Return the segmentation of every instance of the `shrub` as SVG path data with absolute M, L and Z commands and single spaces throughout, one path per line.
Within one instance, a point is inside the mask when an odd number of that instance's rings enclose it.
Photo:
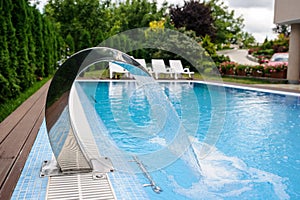
M 250 67 L 252 68 L 252 71 L 255 71 L 253 70 L 261 72 L 264 70 L 264 66 L 262 65 L 259 65 L 255 66 Z
M 229 71 L 233 71 L 234 72 L 237 65 L 237 63 L 229 61 L 224 61 L 226 62 L 222 62 L 219 67 L 219 69 L 220 73 L 224 74 Z
M 236 66 L 236 70 L 243 71 L 245 71 L 248 66 L 244 65 L 240 65 L 242 64 Z
M 270 56 L 274 54 L 274 50 L 272 49 L 261 49 L 263 50 L 258 50 L 256 54 L 259 55 L 270 55 Z
M 287 65 L 285 64 L 278 64 L 280 65 L 270 66 L 265 66 L 264 69 L 264 73 L 269 74 L 274 72 L 278 72 L 282 71 L 287 70 Z
M 216 55 L 211 55 L 211 59 L 212 58 L 216 65 L 217 66 L 218 66 L 222 63 L 231 61 L 229 60 L 231 59 L 227 56 L 215 54 Z
M 207 68 L 204 70 L 204 74 L 211 74 L 213 70 L 213 68 Z
M 237 75 L 241 74 L 246 75 L 251 73 L 252 71 L 252 70 L 251 66 L 245 65 L 240 65 L 242 64 L 236 66 L 236 74 L 239 74 Z

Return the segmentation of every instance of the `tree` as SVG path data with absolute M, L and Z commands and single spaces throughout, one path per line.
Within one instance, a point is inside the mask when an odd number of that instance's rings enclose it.
M 205 35 L 209 35 L 211 38 L 215 38 L 216 31 L 213 25 L 214 22 L 212 16 L 211 8 L 207 5 L 194 0 L 190 0 L 192 1 L 186 2 L 185 1 L 184 6 L 181 7 L 177 5 L 175 6 L 171 6 L 170 9 L 170 16 L 171 22 L 175 24 L 173 25 L 177 28 L 184 27 L 187 29 L 185 30 L 191 30 L 195 31 L 197 36 L 200 36 L 205 37 Z
M 114 4 L 113 11 L 114 18 L 114 22 L 120 22 L 120 32 L 131 29 L 136 28 L 144 27 L 148 27 L 150 22 L 156 20 L 161 20 L 167 8 L 166 7 L 166 3 L 163 4 L 161 9 L 158 9 L 156 1 L 152 1 L 152 2 L 145 0 L 128 0 L 118 4 Z
M 254 44 L 255 44 L 255 40 L 254 36 L 250 34 L 247 32 L 242 32 L 238 34 L 237 35 L 237 43 L 244 48 L 245 47 L 247 48 Z
M 33 9 L 33 19 L 35 23 L 35 24 L 33 27 L 33 34 L 36 47 L 35 49 L 36 59 L 36 66 L 35 75 L 38 77 L 43 77 L 45 76 L 44 67 L 44 49 L 43 30 L 43 21 L 42 16 L 37 9 Z
M 287 52 L 289 49 L 289 37 L 287 37 L 282 33 L 278 35 L 277 40 L 276 38 L 273 42 L 273 47 L 272 47 L 275 53 L 280 52 Z
M 0 95 L 5 93 L 7 98 L 12 98 L 18 95 L 20 91 L 19 84 L 19 79 L 18 81 L 16 70 L 18 66 L 18 60 L 17 56 L 18 48 L 18 42 L 16 36 L 16 31 L 12 23 L 12 15 L 11 15 L 13 7 L 11 0 L 1 1 L 0 11 L 2 16 L 1 21 L 2 21 L 1 26 L 2 27 L 1 38 L 2 43 L 1 48 L 1 63 L 4 63 L 0 67 L 0 72 L 2 76 L 2 81 L 6 80 L 7 82 L 6 88 L 1 88 L 8 91 L 0 92 Z M 4 61 L 8 58 L 8 62 Z
M 77 43 L 83 38 L 83 33 L 87 36 L 85 31 L 87 31 L 90 36 L 91 43 L 96 46 L 99 39 L 99 32 L 106 32 L 111 26 L 112 15 L 110 10 L 106 7 L 110 4 L 106 3 L 100 4 L 102 3 L 98 0 L 50 0 L 45 9 L 45 14 L 55 22 L 58 26 L 60 35 L 65 39 L 70 34 L 75 42 L 74 45 L 74 50 L 75 52 L 80 50 L 82 44 Z M 104 39 L 106 36 L 103 33 Z
M 290 25 L 284 24 L 276 24 L 276 26 L 277 27 L 273 28 L 273 32 L 278 34 L 282 34 L 286 37 L 289 37 L 291 30 L 291 29 Z
M 27 6 L 28 24 L 27 34 L 28 40 L 28 55 L 29 63 L 28 63 L 30 71 L 31 74 L 35 75 L 37 61 L 36 58 L 36 42 L 33 33 L 35 33 L 36 26 L 34 20 L 34 15 L 33 10 L 36 9 L 30 6 Z
M 43 31 L 44 49 L 44 70 L 45 76 L 48 76 L 54 72 L 54 64 L 56 64 L 52 61 L 54 60 L 53 55 L 54 48 L 53 47 L 53 40 L 51 37 L 51 31 L 54 31 L 52 30 L 51 29 L 50 20 L 47 18 L 43 18 Z
M 66 46 L 67 55 L 69 55 L 69 56 L 73 54 L 75 51 L 74 39 L 73 38 L 71 35 L 72 34 L 68 34 L 65 40 Z
M 12 20 L 13 24 L 16 29 L 16 36 L 19 45 L 17 54 L 18 60 L 17 77 L 20 81 L 20 84 L 21 90 L 25 90 L 27 88 L 32 85 L 35 80 L 34 73 L 32 73 L 32 69 L 30 69 L 29 64 L 29 52 L 28 45 L 29 23 L 27 10 L 29 6 L 25 0 L 19 0 L 14 2 L 13 7 L 12 13 L 14 13 Z
M 217 0 L 210 0 L 205 4 L 209 6 L 210 6 L 212 13 L 213 20 L 213 24 L 216 29 L 216 34 L 214 40 L 217 44 L 224 44 L 231 43 L 235 44 L 238 43 L 239 35 L 237 35 L 241 33 L 244 26 L 243 21 L 245 20 L 240 16 L 236 18 L 235 19 L 235 15 L 234 10 L 229 11 L 228 6 L 225 5 L 223 1 Z
M 207 34 L 203 39 L 202 43 L 201 43 L 203 48 L 207 51 L 208 54 L 212 56 L 217 54 L 215 45 L 212 43 L 210 38 Z
M 68 35 L 72 36 L 74 43 L 74 52 L 86 47 L 95 46 L 109 37 L 118 33 L 129 29 L 148 26 L 150 21 L 159 20 L 163 17 L 166 7 L 164 6 L 160 9 L 157 8 L 157 4 L 155 1 L 149 2 L 146 0 L 132 0 L 122 1 L 113 4 L 109 1 L 89 0 L 50 0 L 45 9 L 45 14 L 54 20 L 60 28 L 59 30 L 63 38 L 67 38 Z
M 0 21 L 1 28 L 0 31 L 0 102 L 3 102 L 8 98 L 12 96 L 11 91 L 10 80 L 10 76 L 11 72 L 9 67 L 10 64 L 8 47 L 6 37 L 6 31 L 7 27 L 6 25 L 6 21 L 1 12 Z M 0 11 L 3 12 L 3 10 Z
M 86 30 L 84 29 L 80 37 L 78 42 L 79 44 L 79 49 L 83 49 L 87 48 L 92 47 L 92 43 L 90 33 Z
M 36 77 L 42 77 L 53 73 L 55 68 L 55 63 L 59 57 L 59 40 L 60 38 L 54 25 L 34 7 L 30 6 L 28 0 L 20 0 L 16 1 L 8 0 L 0 0 L 0 81 L 0 104 L 18 96 L 23 91 L 27 89 L 37 80 Z M 45 73 L 44 66 L 47 68 Z

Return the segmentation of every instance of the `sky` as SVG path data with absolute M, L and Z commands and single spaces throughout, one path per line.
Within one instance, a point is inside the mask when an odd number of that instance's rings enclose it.
M 272 30 L 275 26 L 273 22 L 274 16 L 274 0 L 223 0 L 230 10 L 234 10 L 237 17 L 242 15 L 244 19 L 244 25 L 245 23 L 244 31 L 248 32 L 254 36 L 257 42 L 263 42 L 266 37 L 270 40 L 276 38 L 276 34 L 273 33 Z M 185 0 L 166 0 L 170 4 L 176 4 L 183 5 Z M 157 0 L 158 4 L 162 4 L 165 0 Z M 41 0 L 42 2 L 46 2 L 48 0 Z M 39 6 L 41 6 L 45 3 L 43 3 Z
M 275 27 L 274 20 L 274 0 L 227 0 L 229 8 L 234 10 L 237 15 L 238 16 L 242 15 L 245 21 L 244 22 L 245 26 L 244 31 L 251 33 L 255 37 L 258 42 L 263 42 L 265 38 L 272 39 L 276 38 L 276 33 L 275 35 L 271 29 Z
M 263 42 L 266 37 L 270 40 L 276 38 L 277 35 L 272 32 L 272 28 L 276 27 L 273 22 L 274 18 L 274 0 L 223 0 L 225 4 L 229 7 L 229 10 L 234 10 L 236 17 L 243 15 L 244 22 L 245 28 L 244 26 L 244 31 L 248 32 L 254 36 L 257 42 Z M 185 0 L 167 0 L 168 3 L 183 5 Z M 165 0 L 157 0 L 159 4 Z

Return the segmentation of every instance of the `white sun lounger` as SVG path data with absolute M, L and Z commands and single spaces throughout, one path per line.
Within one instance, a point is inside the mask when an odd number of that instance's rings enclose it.
M 145 59 L 134 59 L 139 63 L 151 74 L 153 74 L 152 68 L 151 67 L 147 67 L 147 65 Z
M 183 75 L 181 74 L 185 74 L 189 76 L 189 78 L 192 78 L 192 75 L 194 75 L 194 72 L 192 72 L 188 69 L 190 68 L 183 68 L 181 61 L 182 60 L 169 60 L 169 63 L 171 68 L 175 75 L 174 74 L 175 79 L 178 79 L 178 75 L 180 77 Z
M 147 69 L 146 63 L 145 59 L 135 59 L 136 61 L 146 69 Z
M 123 74 L 127 77 L 129 77 L 129 72 L 125 69 L 118 65 L 112 62 L 109 62 L 110 80 L 111 78 L 112 80 L 114 73 L 119 73 Z
M 173 73 L 171 69 L 170 68 L 166 68 L 164 61 L 161 59 L 152 59 L 151 61 L 152 65 L 153 73 L 154 74 L 156 79 L 158 79 L 160 74 L 164 74 L 168 75 L 172 78 L 173 77 Z

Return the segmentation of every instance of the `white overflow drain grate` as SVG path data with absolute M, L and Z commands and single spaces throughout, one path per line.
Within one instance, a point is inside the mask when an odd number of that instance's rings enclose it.
M 88 173 L 86 174 L 77 174 L 73 175 L 57 176 L 49 177 L 49 179 L 46 198 L 47 200 L 62 199 L 66 200 L 71 199 L 84 199 L 111 200 L 116 199 L 113 190 L 107 177 L 105 174 L 97 179 L 93 179 L 93 173 Z

